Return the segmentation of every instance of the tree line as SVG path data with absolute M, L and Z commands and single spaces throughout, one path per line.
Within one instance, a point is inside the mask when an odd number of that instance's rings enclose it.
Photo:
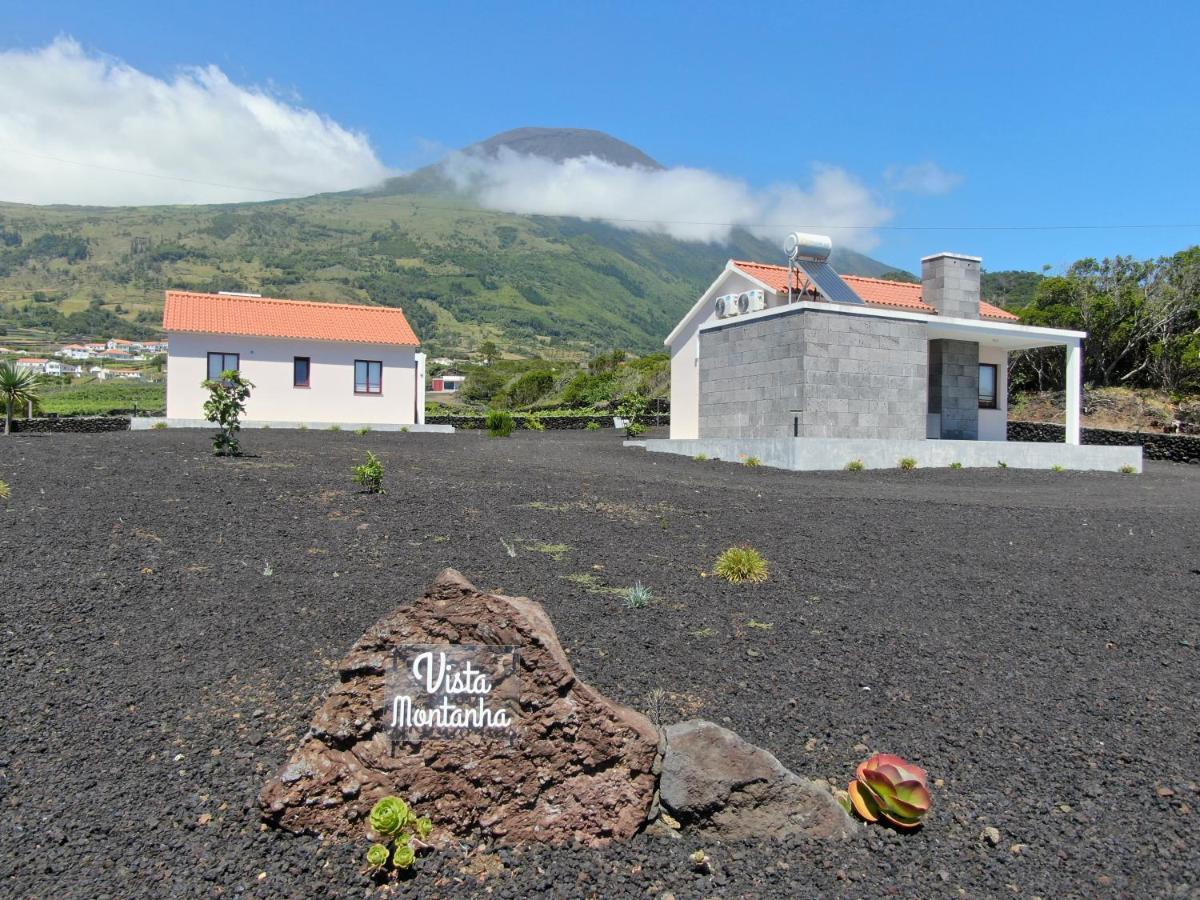
M 1181 393 L 1200 391 L 1200 245 L 1172 255 L 1146 261 L 1123 255 L 1104 260 L 1082 259 L 1071 265 L 1064 274 L 1040 278 L 1027 305 L 1008 304 L 1024 324 L 1086 331 L 1084 382 L 1091 387 L 1142 387 Z M 1065 382 L 1065 361 L 1061 347 L 1017 352 L 1010 357 L 1010 390 L 1060 390 Z

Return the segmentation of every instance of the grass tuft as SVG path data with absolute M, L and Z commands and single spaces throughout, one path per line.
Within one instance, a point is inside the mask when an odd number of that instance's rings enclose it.
M 758 551 L 747 545 L 732 547 L 720 554 L 714 567 L 714 574 L 732 583 L 741 583 L 745 582 L 758 583 L 766 581 L 769 575 L 767 561 Z
M 744 461 L 744 465 L 748 467 L 757 467 L 761 466 L 761 461 L 758 457 L 754 456 L 748 456 Z
M 652 592 L 639 581 L 636 581 L 634 586 L 629 588 L 624 591 L 624 603 L 627 608 L 634 609 L 638 609 L 646 607 L 654 598 Z
M 863 461 L 857 459 L 851 461 L 846 464 L 845 469 L 846 471 L 855 472 L 863 471 L 866 467 Z
M 1130 464 L 1126 464 L 1121 467 L 1118 471 L 1123 475 L 1131 475 L 1136 474 L 1136 468 Z
M 11 496 L 11 487 L 7 482 L 0 480 L 0 499 L 9 499 Z
M 959 470 L 963 469 L 963 464 L 959 461 L 955 461 L 950 464 L 949 468 L 953 470 Z
M 898 462 L 898 466 L 901 470 L 908 471 L 914 470 L 918 464 L 916 459 L 911 457 L 903 457 Z

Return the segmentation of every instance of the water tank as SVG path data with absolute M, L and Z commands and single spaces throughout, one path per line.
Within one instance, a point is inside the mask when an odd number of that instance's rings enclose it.
M 828 259 L 832 249 L 832 242 L 828 236 L 794 232 L 787 236 L 785 243 L 785 251 L 790 259 L 806 258 L 824 261 Z

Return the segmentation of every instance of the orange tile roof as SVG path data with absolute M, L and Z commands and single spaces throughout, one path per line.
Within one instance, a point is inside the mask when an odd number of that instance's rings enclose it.
M 237 296 L 167 290 L 163 321 L 164 331 L 173 331 L 411 346 L 419 346 L 419 341 L 400 308 Z
M 936 315 L 938 310 L 922 301 L 922 285 L 844 274 L 843 278 L 868 305 L 885 307 Z M 788 267 L 748 261 L 734 260 L 733 264 L 741 271 L 767 285 L 777 292 L 786 292 L 788 288 Z M 982 300 L 980 304 L 980 318 L 1017 322 L 1020 317 Z M 814 291 L 804 278 L 798 287 L 805 290 Z

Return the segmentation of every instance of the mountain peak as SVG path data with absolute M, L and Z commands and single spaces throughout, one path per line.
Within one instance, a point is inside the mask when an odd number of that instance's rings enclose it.
M 639 149 L 604 132 L 589 129 L 571 128 L 524 127 L 506 131 L 464 148 L 464 152 L 492 156 L 501 148 L 506 147 L 518 153 L 561 161 L 575 157 L 593 156 L 618 166 L 637 167 L 660 170 L 663 166 Z

